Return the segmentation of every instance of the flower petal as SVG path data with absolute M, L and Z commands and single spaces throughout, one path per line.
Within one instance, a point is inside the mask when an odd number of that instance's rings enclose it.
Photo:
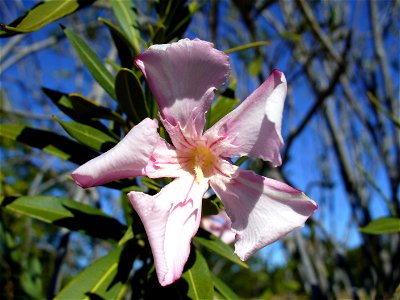
M 213 140 L 221 140 L 218 146 L 224 151 L 223 156 L 228 157 L 239 157 L 248 155 L 270 161 L 276 166 L 281 165 L 280 149 L 283 145 L 283 140 L 281 134 L 281 123 L 283 108 L 287 90 L 286 80 L 284 74 L 275 69 L 265 82 L 258 88 L 234 110 L 224 117 L 205 133 L 207 137 Z
M 235 253 L 243 260 L 247 259 L 258 250 L 275 241 L 287 235 L 290 231 L 303 226 L 305 222 L 317 208 L 317 204 L 303 193 L 281 182 L 258 175 L 251 171 L 247 171 L 238 169 L 237 176 L 229 181 L 222 181 L 213 180 L 210 182 L 212 187 L 223 203 L 227 213 L 232 223 L 232 229 L 236 234 Z
M 159 140 L 152 155 L 148 164 L 145 169 L 145 173 L 148 177 L 153 178 L 157 178 L 168 177 L 175 178 L 185 176 L 189 174 L 183 167 L 187 161 L 184 157 L 180 157 L 175 148 L 168 143 L 163 139 L 159 136 Z
M 235 242 L 235 233 L 231 229 L 231 222 L 225 211 L 221 210 L 217 215 L 210 215 L 202 218 L 201 225 L 202 228 L 211 233 L 222 240 L 224 243 L 229 244 Z
M 134 127 L 130 131 L 117 145 L 108 151 L 82 165 L 72 173 L 72 177 L 77 184 L 84 188 L 100 185 L 115 180 L 135 176 L 144 175 L 143 169 L 147 164 L 159 138 L 157 131 L 158 125 L 157 121 L 146 118 Z
M 175 180 L 166 186 L 157 194 L 153 196 L 138 192 L 130 192 L 128 196 L 132 204 L 142 221 L 148 236 L 154 259 L 158 280 L 162 286 L 168 285 L 180 278 L 185 264 L 189 256 L 191 240 L 198 230 L 201 217 L 201 211 L 202 197 L 208 187 L 208 182 L 204 181 L 198 184 L 192 176 L 186 176 Z
M 135 61 L 138 67 L 142 70 L 153 93 L 158 103 L 163 118 L 167 120 L 170 124 L 175 125 L 179 122 L 183 128 L 188 122 L 192 122 L 196 119 L 195 127 L 198 135 L 202 133 L 205 122 L 204 114 L 208 109 L 214 96 L 214 90 L 222 85 L 226 80 L 229 74 L 230 69 L 228 56 L 221 51 L 214 49 L 211 43 L 196 39 L 194 40 L 184 39 L 172 44 L 154 45 L 137 57 Z

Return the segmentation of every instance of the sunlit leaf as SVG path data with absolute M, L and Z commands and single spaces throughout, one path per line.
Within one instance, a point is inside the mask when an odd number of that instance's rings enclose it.
M 98 153 L 68 138 L 49 131 L 29 127 L 24 125 L 12 124 L 0 124 L 0 136 L 25 144 L 25 145 L 40 149 L 47 153 L 78 164 L 84 163 L 98 155 Z
M 117 299 L 123 287 L 123 282 L 119 281 L 115 281 L 117 274 L 120 261 L 120 256 L 122 252 L 123 248 L 119 247 L 93 263 L 72 280 L 55 298 L 56 299 Z
M 230 246 L 226 244 L 216 237 L 203 230 L 200 229 L 197 236 L 194 238 L 195 246 L 197 242 L 197 244 L 202 246 L 215 253 L 245 268 L 248 268 L 247 264 L 242 261 L 234 254 L 233 250 Z
M 235 99 L 222 96 L 220 96 L 211 107 L 208 113 L 207 112 L 208 122 L 207 127 L 211 127 L 212 126 L 224 116 L 228 113 L 234 109 L 239 102 L 239 99 Z
M 118 245 L 121 245 L 125 243 L 134 237 L 134 234 L 131 226 L 129 226 L 127 230 L 124 234 L 122 238 L 119 240 Z
M 372 234 L 384 234 L 400 232 L 400 218 L 393 218 L 395 217 L 387 218 L 383 217 L 372 221 L 364 227 L 360 228 L 359 230 L 365 233 Z
M 82 144 L 90 147 L 98 151 L 104 152 L 112 148 L 118 143 L 117 139 L 111 136 L 111 132 L 107 134 L 103 132 L 88 125 L 83 124 L 76 122 L 67 122 L 59 120 L 58 121 L 68 134 L 74 138 Z
M 44 222 L 49 223 L 72 230 L 81 232 L 90 236 L 107 240 L 120 240 L 126 228 L 120 222 L 104 213 L 98 209 L 82 203 L 66 198 L 50 196 L 23 196 L 21 197 L 4 197 L 0 198 L 0 205 L 7 210 L 27 216 Z
M 85 6 L 92 4 L 96 0 L 70 0 L 66 1 L 52 0 L 48 0 L 39 3 L 36 5 L 22 16 L 13 22 L 9 25 L 2 25 L 1 28 L 5 31 L 0 33 L 0 36 L 7 36 L 18 33 L 23 33 L 32 32 L 38 30 L 44 26 L 73 12 Z
M 199 300 L 202 299 L 212 299 L 213 291 L 213 284 L 211 280 L 210 272 L 207 264 L 204 258 L 199 251 L 195 250 L 195 258 L 193 265 L 183 273 L 182 277 L 186 280 L 189 286 L 188 295 L 191 299 Z M 190 260 L 188 262 L 190 265 Z
M 141 181 L 142 185 L 143 185 L 158 192 L 161 190 L 162 186 L 155 180 L 148 177 L 143 177 Z
M 240 299 L 240 297 L 233 292 L 220 278 L 211 273 L 211 278 L 213 282 L 215 288 L 221 296 L 225 299 L 233 300 L 234 299 Z
M 114 80 L 112 75 L 105 67 L 93 50 L 88 46 L 84 40 L 71 30 L 67 29 L 63 29 L 65 34 L 81 60 L 93 77 L 99 84 L 111 97 L 115 98 L 114 87 Z
M 257 58 L 251 61 L 248 67 L 249 73 L 250 75 L 254 77 L 259 75 L 261 73 L 263 65 L 263 59 L 265 59 L 261 56 L 258 56 Z
M 116 74 L 115 85 L 115 92 L 118 100 L 123 110 L 129 118 L 137 124 L 148 116 L 148 110 L 146 106 L 145 98 L 143 90 L 139 80 L 135 74 L 130 69 L 123 68 Z
M 257 47 L 268 45 L 271 44 L 267 41 L 257 41 L 259 42 L 255 42 L 242 45 L 228 49 L 224 51 L 226 54 L 230 54 L 231 53 L 245 50 Z
M 132 42 L 134 50 L 135 57 L 140 51 L 139 43 L 140 39 L 140 33 L 138 30 L 139 25 L 138 24 L 138 17 L 136 12 L 136 8 L 134 6 L 132 1 L 115 0 L 110 2 L 114 13 L 119 23 L 123 30 L 127 35 L 130 41 Z

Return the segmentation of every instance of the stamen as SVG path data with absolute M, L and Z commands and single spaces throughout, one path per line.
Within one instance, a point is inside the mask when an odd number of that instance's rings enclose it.
M 195 165 L 194 170 L 195 172 L 196 182 L 199 183 L 204 179 L 204 175 L 202 170 L 200 166 L 199 165 Z

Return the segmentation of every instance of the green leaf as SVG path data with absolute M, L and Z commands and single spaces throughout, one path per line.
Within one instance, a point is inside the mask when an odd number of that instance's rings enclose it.
M 359 229 L 362 232 L 370 234 L 384 234 L 391 233 L 400 232 L 400 218 L 388 217 L 383 217 L 372 221 L 364 227 Z
M 250 43 L 235 47 L 228 49 L 224 51 L 227 54 L 229 54 L 234 52 L 246 50 L 252 48 L 258 47 L 271 44 L 267 41 L 260 41 L 256 42 Z
M 88 267 L 77 276 L 64 288 L 61 291 L 55 298 L 60 300 L 63 299 L 116 299 L 120 293 L 123 287 L 123 282 L 115 280 L 118 272 L 120 258 L 123 248 L 124 247 L 120 247 L 110 252 L 105 256 L 97 260 Z
M 74 120 L 85 123 L 90 123 L 100 125 L 99 123 L 96 123 L 90 120 L 91 118 L 96 119 L 103 119 L 112 120 L 117 122 L 123 126 L 125 122 L 122 117 L 122 116 L 108 108 L 104 107 L 93 101 L 79 94 L 72 93 L 68 95 L 68 94 L 47 88 L 43 87 L 42 90 L 57 107 L 68 116 Z
M 150 189 L 154 190 L 158 192 L 162 189 L 162 186 L 155 180 L 148 177 L 143 177 L 141 181 L 142 185 L 143 185 L 149 188 Z
M 220 295 L 226 299 L 232 300 L 235 299 L 240 299 L 240 297 L 233 292 L 220 278 L 211 273 L 211 278 L 213 282 L 215 288 Z
M 42 90 L 57 107 L 65 114 L 73 119 L 79 119 L 79 114 L 78 116 L 74 109 L 68 95 L 64 93 L 44 87 L 43 86 Z
M 95 157 L 99 154 L 98 153 L 66 137 L 44 130 L 31 128 L 25 125 L 11 124 L 0 124 L 0 136 L 16 141 L 20 142 L 28 146 L 40 149 L 47 153 L 78 164 L 82 164 Z
M 134 56 L 132 50 L 135 47 L 132 43 L 122 31 L 112 23 L 108 20 L 101 18 L 97 19 L 104 23 L 108 28 L 110 32 L 118 52 L 118 56 L 120 60 L 122 67 L 130 69 L 133 67 L 134 60 Z
M 219 211 L 219 208 L 216 202 L 216 199 L 212 199 L 208 198 L 209 199 L 203 199 L 202 204 L 202 217 L 212 215 L 217 215 Z
M 213 293 L 213 284 L 211 280 L 211 274 L 209 270 L 208 266 L 204 258 L 199 251 L 196 250 L 193 265 L 183 273 L 182 277 L 186 280 L 189 285 L 188 296 L 192 299 L 212 299 Z M 190 258 L 187 264 L 191 263 Z
M 52 0 L 48 0 L 39 3 L 36 5 L 23 16 L 19 18 L 13 22 L 9 25 L 1 25 L 4 32 L 0 33 L 1 36 L 7 36 L 12 35 L 18 33 L 23 33 L 32 32 L 38 30 L 44 26 L 73 12 L 85 6 L 92 4 L 96 0 L 70 0 L 66 1 Z
M 218 121 L 223 117 L 234 109 L 239 102 L 239 99 L 236 99 L 223 96 L 220 96 L 211 107 L 208 113 L 207 114 L 208 121 L 207 128 L 211 127 Z
M 80 38 L 77 34 L 72 31 L 68 29 L 64 29 L 64 32 L 71 43 L 77 54 L 86 67 L 93 77 L 106 92 L 113 98 L 115 98 L 114 87 L 114 82 L 112 74 L 108 71 L 95 53 L 91 49 L 86 43 L 85 41 Z
M 248 67 L 250 75 L 254 77 L 258 76 L 261 73 L 263 65 L 263 57 L 259 55 L 256 59 L 253 59 L 250 63 Z
M 130 119 L 137 124 L 139 123 L 148 116 L 148 111 L 143 90 L 139 80 L 135 73 L 128 69 L 123 68 L 116 74 L 115 87 L 115 92 L 118 100 L 123 110 Z
M 48 223 L 67 228 L 71 230 L 78 231 L 90 236 L 107 240 L 113 240 L 117 241 L 121 239 L 126 229 L 120 222 L 104 213 L 100 210 L 91 206 L 65 198 L 50 196 L 24 196 L 20 197 L 4 197 L 0 198 L 0 205 L 10 211 L 17 213 Z
M 129 226 L 127 230 L 124 234 L 122 238 L 119 240 L 118 245 L 122 245 L 133 238 L 134 236 L 133 230 L 131 226 Z
M 81 123 L 73 122 L 66 122 L 59 120 L 58 121 L 60 124 L 68 134 L 74 138 L 82 144 L 90 147 L 95 150 L 103 152 L 107 151 L 113 147 L 118 143 L 118 140 L 111 136 L 99 130 L 87 125 Z
M 221 241 L 220 239 L 205 231 L 200 229 L 198 232 L 198 236 L 194 238 L 195 245 L 197 244 L 202 246 L 215 253 L 245 268 L 248 268 L 248 265 L 239 259 L 234 253 L 233 249 L 228 245 Z
M 132 42 L 135 56 L 139 54 L 140 50 L 139 42 L 140 40 L 140 31 L 138 30 L 139 26 L 138 21 L 138 17 L 136 11 L 136 9 L 133 4 L 132 1 L 114 0 L 111 4 L 113 11 L 119 23 L 123 30 L 127 35 L 130 41 Z
M 120 124 L 124 124 L 125 122 L 122 117 L 122 116 L 108 108 L 104 107 L 93 101 L 87 98 L 86 98 L 79 94 L 71 93 L 69 97 L 70 102 L 75 112 L 82 118 L 95 118 L 112 120 L 117 122 Z

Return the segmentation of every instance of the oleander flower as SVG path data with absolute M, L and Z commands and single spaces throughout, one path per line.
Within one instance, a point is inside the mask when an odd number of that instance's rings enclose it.
M 215 236 L 221 239 L 224 243 L 229 244 L 233 243 L 235 240 L 235 233 L 231 229 L 231 223 L 229 218 L 224 210 L 222 210 L 216 215 L 212 215 L 206 216 L 202 218 L 200 226 L 207 231 L 211 233 Z
M 230 162 L 232 158 L 246 156 L 260 158 L 277 166 L 281 165 L 280 148 L 284 145 L 281 133 L 281 120 L 287 89 L 285 75 L 276 70 L 246 99 L 235 109 L 204 132 L 206 112 L 210 107 L 215 91 L 227 80 L 230 70 L 229 58 L 226 54 L 213 48 L 212 44 L 204 41 L 184 39 L 172 44 L 151 46 L 134 60 L 143 73 L 160 109 L 160 119 L 169 135 L 172 145 L 157 134 L 158 122 L 147 118 L 133 128 L 114 148 L 86 163 L 73 172 L 72 177 L 80 186 L 85 188 L 132 176 L 147 176 L 151 178 L 171 177 L 175 179 L 154 196 L 134 191 L 128 194 L 129 199 L 142 221 L 150 243 L 159 282 L 163 287 L 180 278 L 189 255 L 191 241 L 199 227 L 201 219 L 202 197 L 210 186 L 223 203 L 231 224 L 231 229 L 236 234 L 235 253 L 244 261 L 258 250 L 283 237 L 296 228 L 301 227 L 318 206 L 300 191 L 278 181 L 258 175 L 252 171 L 241 169 Z

